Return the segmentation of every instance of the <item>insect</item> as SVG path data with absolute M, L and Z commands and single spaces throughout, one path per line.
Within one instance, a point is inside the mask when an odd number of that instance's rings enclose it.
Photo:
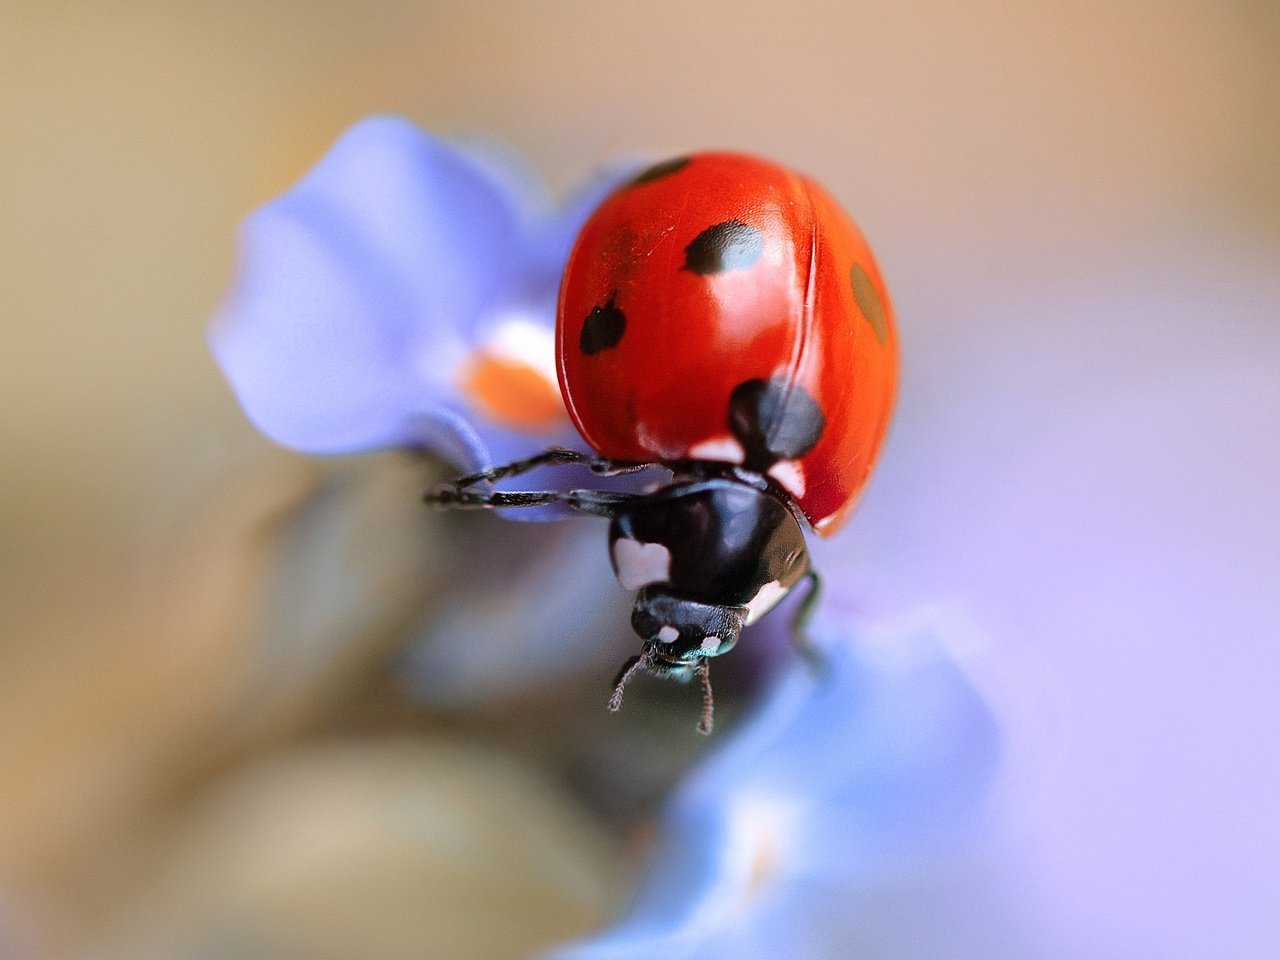
M 609 520 L 610 556 L 619 582 L 637 592 L 630 623 L 644 643 L 615 679 L 609 708 L 619 710 L 627 683 L 638 670 L 687 681 L 700 678 L 704 704 L 698 730 L 710 732 L 714 716 L 709 661 L 735 647 L 743 627 L 757 621 L 804 581 L 810 586 L 793 628 L 803 651 L 805 621 L 821 586 L 806 549 L 805 527 L 829 536 L 841 525 L 864 486 L 886 430 L 896 390 L 897 353 L 892 310 L 878 267 L 862 234 L 821 186 L 772 162 L 741 154 L 703 152 L 651 166 L 606 199 L 585 224 L 570 255 L 561 285 L 556 334 L 557 374 L 568 414 L 593 453 L 554 448 L 531 458 L 462 477 L 426 495 L 436 505 L 463 508 L 521 507 L 557 503 Z M 603 475 L 666 467 L 672 480 L 642 494 L 594 490 L 503 492 L 491 485 L 538 467 L 582 463 Z

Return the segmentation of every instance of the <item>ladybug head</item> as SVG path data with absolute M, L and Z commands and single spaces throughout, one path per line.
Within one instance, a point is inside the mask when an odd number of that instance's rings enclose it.
M 614 712 L 620 708 L 626 684 L 637 671 L 643 669 L 655 675 L 686 681 L 697 675 L 701 680 L 704 701 L 703 714 L 698 726 L 699 732 L 710 733 L 712 721 L 712 697 L 708 665 L 709 658 L 725 653 L 735 645 L 748 614 L 747 608 L 721 606 L 699 602 L 659 587 L 647 587 L 639 590 L 632 615 L 632 627 L 644 641 L 642 653 L 628 661 L 617 678 L 609 706 Z
M 645 641 L 641 659 L 652 673 L 687 678 L 700 661 L 726 653 L 736 645 L 748 612 L 745 608 L 727 607 L 699 602 L 661 588 L 652 586 L 639 590 L 631 617 L 632 628 Z

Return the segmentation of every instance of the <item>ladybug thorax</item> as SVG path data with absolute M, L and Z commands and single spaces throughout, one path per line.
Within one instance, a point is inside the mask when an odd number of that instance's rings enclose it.
M 727 652 L 736 642 L 741 630 L 774 607 L 808 570 L 808 556 L 801 525 L 779 496 L 736 479 L 716 478 L 673 483 L 623 508 L 613 519 L 610 534 L 610 551 L 615 572 L 624 587 L 639 590 L 632 617 L 633 628 L 646 642 L 646 650 L 659 664 L 682 665 Z

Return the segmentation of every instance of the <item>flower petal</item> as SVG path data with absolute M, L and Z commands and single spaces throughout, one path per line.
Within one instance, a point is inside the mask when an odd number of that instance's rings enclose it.
M 974 835 L 973 828 L 994 769 L 998 734 L 991 714 L 943 646 L 939 624 L 882 629 L 873 644 L 853 643 L 851 626 L 828 615 L 817 631 L 826 667 L 817 675 L 801 664 L 786 674 L 748 724 L 736 732 L 674 793 L 651 862 L 630 909 L 617 925 L 594 939 L 552 954 L 558 960 L 639 957 L 823 957 L 849 955 L 834 946 L 854 942 L 851 932 L 876 919 L 856 914 L 857 899 L 942 858 Z
M 467 354 L 473 325 L 504 296 L 521 273 L 531 225 L 519 199 L 483 163 L 395 118 L 372 118 L 353 127 L 293 190 L 254 213 L 243 226 L 239 270 L 234 289 L 210 329 L 211 347 L 251 420 L 267 435 L 286 446 L 324 454 L 424 442 L 416 427 L 449 419 L 439 408 L 452 389 L 450 378 L 459 358 Z

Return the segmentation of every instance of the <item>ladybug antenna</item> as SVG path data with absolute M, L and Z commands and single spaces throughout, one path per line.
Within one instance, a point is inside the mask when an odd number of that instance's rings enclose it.
M 630 658 L 624 665 L 615 681 L 613 692 L 608 705 L 610 712 L 618 712 L 622 704 L 626 684 L 637 671 L 645 667 L 647 663 L 642 656 L 638 655 Z
M 708 735 L 712 732 L 714 706 L 712 689 L 710 680 L 709 661 L 705 656 L 699 662 L 697 669 L 701 682 L 703 694 L 703 710 L 697 729 L 701 734 Z

